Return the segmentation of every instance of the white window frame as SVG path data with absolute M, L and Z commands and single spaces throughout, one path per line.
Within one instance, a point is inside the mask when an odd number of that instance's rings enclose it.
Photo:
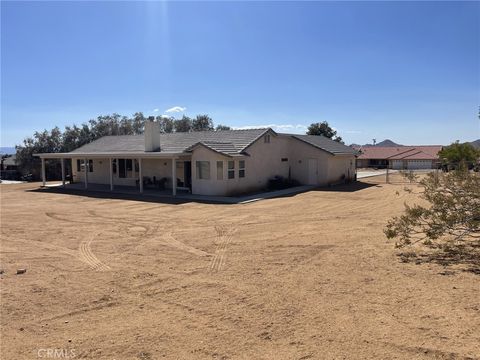
M 246 173 L 245 168 L 245 160 L 239 160 L 238 163 L 238 168 L 239 166 L 238 173 L 238 177 L 241 178 L 245 178 Z
M 235 161 L 233 160 L 229 160 L 227 163 L 227 179 L 232 180 L 230 179 L 235 179 Z M 229 166 L 233 164 L 233 166 L 231 167 Z
M 195 162 L 196 168 L 196 179 L 199 180 L 210 180 L 211 176 L 210 171 L 211 170 L 210 165 L 210 161 L 202 160 L 198 160 Z M 206 165 L 206 172 L 204 175 L 203 172 L 201 171 L 202 167 L 201 169 L 202 164 L 205 165 Z
M 118 159 L 117 159 L 115 168 L 116 172 L 118 178 L 131 179 L 136 179 L 139 173 L 138 162 L 138 160 L 137 159 L 127 158 L 120 158 Z M 128 170 L 127 165 L 127 161 L 131 161 L 131 170 Z M 123 159 L 124 168 L 124 172 L 121 171 L 121 167 L 120 164 Z M 121 176 L 124 175 L 126 176 Z

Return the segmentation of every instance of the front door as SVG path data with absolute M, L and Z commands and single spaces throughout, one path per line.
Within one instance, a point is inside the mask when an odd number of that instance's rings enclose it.
M 317 163 L 317 159 L 308 159 L 308 185 L 316 185 L 317 183 L 317 174 L 318 170 Z
M 185 161 L 184 164 L 184 179 L 185 187 L 187 187 L 191 189 L 191 178 L 192 172 L 191 165 L 191 161 Z

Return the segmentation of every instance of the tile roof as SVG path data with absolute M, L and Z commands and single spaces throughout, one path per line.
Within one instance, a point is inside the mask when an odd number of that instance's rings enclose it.
M 335 155 L 346 154 L 350 154 L 354 155 L 358 152 L 353 148 L 332 140 L 328 138 L 323 136 L 311 135 L 287 134 L 280 134 L 285 135 L 291 136 L 296 139 L 307 143 L 315 147 L 328 152 Z
M 165 153 L 181 153 L 187 151 L 196 144 L 200 143 L 216 151 L 228 154 L 239 154 L 247 147 L 265 133 L 272 129 L 262 129 L 234 130 L 207 131 L 182 133 L 176 133 L 160 134 L 160 152 Z M 145 148 L 144 135 L 124 135 L 120 136 L 105 136 L 81 147 L 71 152 L 80 154 L 87 153 L 126 153 L 124 152 L 140 153 L 145 152 Z
M 198 132 L 160 134 L 160 153 L 171 154 L 177 154 L 191 151 L 195 146 L 202 145 L 220 153 L 231 156 L 243 154 L 250 145 L 266 133 L 270 132 L 275 135 L 291 137 L 304 142 L 317 148 L 328 152 L 334 155 L 347 154 L 357 154 L 356 150 L 352 148 L 322 136 L 291 134 L 278 134 L 269 128 L 261 129 L 235 130 L 206 131 Z M 106 136 L 85 145 L 71 152 L 75 154 L 106 153 L 141 153 L 145 152 L 145 148 L 144 135 L 125 135 L 121 136 Z
M 144 135 L 120 135 L 118 136 L 105 136 L 74 150 L 70 153 L 77 153 L 81 154 L 86 153 L 94 153 L 101 152 L 108 153 L 137 152 L 141 153 L 145 151 L 145 146 Z
M 360 148 L 361 153 L 357 159 L 379 159 L 402 160 L 438 160 L 438 153 L 443 147 L 439 145 L 433 145 L 431 146 L 409 146 L 387 147 L 378 147 L 374 146 L 364 147 Z

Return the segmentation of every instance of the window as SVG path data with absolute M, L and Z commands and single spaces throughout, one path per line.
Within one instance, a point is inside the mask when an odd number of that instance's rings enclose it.
M 77 172 L 81 172 L 82 171 L 83 161 L 79 159 L 77 159 Z
M 93 160 L 89 159 L 91 160 L 88 160 L 88 166 L 89 172 L 93 172 Z
M 217 180 L 223 180 L 223 161 L 217 161 Z
M 139 170 L 139 165 L 137 160 L 135 159 L 115 159 L 113 162 L 113 173 L 117 173 L 117 160 L 118 162 L 118 177 L 121 178 L 134 178 L 137 172 L 138 174 Z
M 232 159 L 232 161 L 228 161 L 228 179 L 234 179 L 235 177 L 235 163 Z
M 270 134 L 266 134 L 264 137 L 264 142 L 266 143 L 270 143 Z
M 282 163 L 283 162 L 287 162 L 288 160 L 288 158 L 281 158 Z
M 239 163 L 239 178 L 244 178 L 245 176 L 245 162 L 244 160 L 240 160 Z
M 196 178 L 199 179 L 209 180 L 210 178 L 210 162 L 208 161 L 196 161 Z

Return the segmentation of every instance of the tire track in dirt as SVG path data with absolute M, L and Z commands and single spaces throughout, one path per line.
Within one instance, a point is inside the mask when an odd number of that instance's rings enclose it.
M 217 243 L 218 243 L 217 247 L 215 251 L 215 254 L 210 264 L 210 272 L 217 272 L 223 269 L 226 259 L 226 255 L 229 243 L 232 241 L 233 235 L 237 230 L 237 228 L 228 228 L 225 226 L 219 226 L 215 226 Z
M 93 234 L 90 239 L 81 243 L 79 247 L 80 259 L 88 265 L 94 270 L 99 271 L 103 271 L 110 270 L 109 266 L 103 263 L 95 256 L 91 250 L 91 244 L 93 241 L 99 234 Z
M 66 252 L 88 265 L 92 269 L 98 271 L 103 271 L 110 270 L 110 267 L 99 260 L 93 253 L 91 249 L 91 244 L 95 238 L 97 238 L 100 234 L 95 232 L 89 239 L 81 242 L 78 249 L 78 252 L 68 249 L 68 251 L 65 251 L 66 248 L 60 248 L 60 251 Z M 64 218 L 60 215 L 52 212 L 45 212 L 45 215 L 51 218 L 56 220 L 74 223 L 93 224 L 98 224 L 98 222 L 92 221 L 73 220 Z M 149 230 L 145 228 L 145 233 Z M 93 214 L 88 214 L 91 216 Z
M 198 256 L 210 256 L 212 255 L 204 251 L 190 246 L 182 242 L 181 242 L 175 238 L 172 232 L 167 232 L 162 238 L 163 242 L 167 245 L 174 247 L 180 250 L 188 252 Z
M 81 314 L 87 313 L 87 312 L 100 310 L 118 305 L 118 303 L 114 301 L 108 301 L 108 302 L 98 305 L 89 307 L 85 307 L 77 310 L 72 311 L 46 318 L 44 318 L 40 321 L 44 322 L 47 321 L 51 321 L 61 319 L 68 317 L 70 317 Z
M 100 262 L 92 252 L 90 248 L 91 243 L 95 236 L 93 236 L 89 241 L 85 241 L 81 243 L 78 251 L 73 250 L 62 246 L 46 243 L 36 240 L 17 239 L 11 240 L 16 242 L 35 243 L 44 248 L 50 250 L 57 252 L 66 254 L 73 257 L 78 260 L 86 264 L 93 269 L 102 271 L 110 269 L 110 267 Z

